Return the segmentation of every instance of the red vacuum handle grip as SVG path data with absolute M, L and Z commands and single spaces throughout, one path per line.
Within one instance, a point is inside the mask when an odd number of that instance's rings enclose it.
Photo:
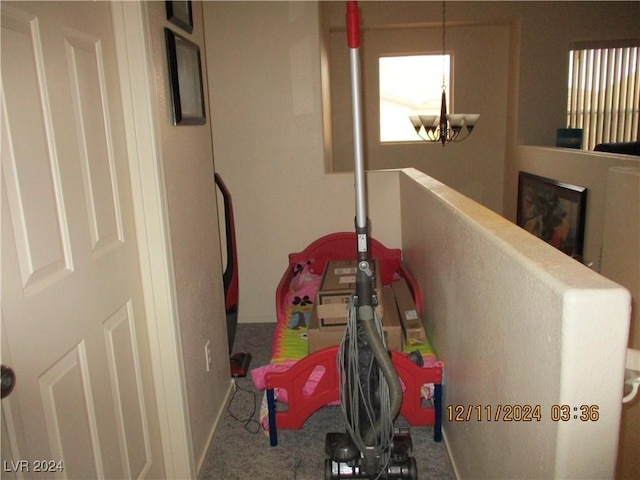
M 347 1 L 347 30 L 348 46 L 351 48 L 359 48 L 360 41 L 359 36 L 359 15 L 358 10 L 357 1 Z

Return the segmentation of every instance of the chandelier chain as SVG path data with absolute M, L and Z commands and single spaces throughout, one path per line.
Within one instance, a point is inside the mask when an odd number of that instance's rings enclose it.
M 443 0 L 442 3 L 442 89 L 445 90 L 445 74 L 446 70 L 445 53 L 445 15 L 446 9 L 445 4 L 445 0 Z
M 440 115 L 430 114 L 418 114 L 410 115 L 409 118 L 418 136 L 428 142 L 440 142 L 444 147 L 447 143 L 454 142 L 459 142 L 465 140 L 471 133 L 480 116 L 479 114 L 447 114 L 446 81 L 447 64 L 446 53 L 446 0 L 442 0 L 442 87 Z

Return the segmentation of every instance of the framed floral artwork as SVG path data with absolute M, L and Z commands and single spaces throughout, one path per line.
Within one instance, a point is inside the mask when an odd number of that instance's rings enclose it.
M 571 256 L 582 260 L 584 239 L 587 191 L 585 187 L 570 184 L 520 171 L 518 185 L 517 225 Z

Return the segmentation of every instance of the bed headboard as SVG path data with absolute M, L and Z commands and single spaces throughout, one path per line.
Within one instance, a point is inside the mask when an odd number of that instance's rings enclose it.
M 304 264 L 310 260 L 314 260 L 309 269 L 314 273 L 321 275 L 327 260 L 348 260 L 357 258 L 356 237 L 355 232 L 339 232 L 326 235 L 309 244 L 303 251 L 289 254 L 289 264 L 276 290 L 276 309 L 278 320 L 282 319 L 285 313 L 283 300 L 291 282 L 294 270 L 298 264 Z M 379 261 L 382 285 L 390 285 L 396 272 L 406 279 L 414 299 L 419 316 L 422 318 L 423 307 L 421 294 L 415 279 L 402 262 L 402 254 L 400 249 L 388 248 L 370 236 L 369 241 L 370 257 Z
M 354 232 L 339 232 L 326 235 L 309 244 L 302 252 L 289 254 L 289 265 L 297 265 L 313 258 L 312 273 L 322 274 L 326 260 L 356 260 L 356 236 Z M 379 261 L 381 273 L 381 280 L 384 285 L 390 284 L 394 273 L 398 271 L 401 263 L 401 250 L 388 248 L 378 241 L 370 237 L 369 242 L 370 257 Z

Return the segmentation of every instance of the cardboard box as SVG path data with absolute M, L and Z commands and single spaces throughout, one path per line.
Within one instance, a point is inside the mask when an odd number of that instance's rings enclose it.
M 394 307 L 395 301 L 394 294 L 391 288 L 382 288 L 382 299 L 381 303 L 385 306 L 382 318 L 383 329 L 386 335 L 388 349 L 392 351 L 402 352 L 403 347 L 401 321 L 398 314 L 398 310 Z
M 407 345 L 422 345 L 426 340 L 426 335 L 422 321 L 417 312 L 416 306 L 407 283 L 403 278 L 392 282 L 392 287 L 405 339 Z
M 346 293 L 338 293 L 334 294 L 328 293 L 318 294 L 316 303 L 321 326 L 345 326 L 348 313 L 348 303 L 353 292 Z
M 353 260 L 331 260 L 326 263 L 321 282 L 316 298 L 317 313 L 321 321 L 319 326 L 346 326 L 347 305 L 356 288 L 357 261 Z M 372 259 L 371 263 L 375 281 L 374 292 L 378 298 L 379 304 L 376 308 L 379 315 L 383 316 L 383 303 L 380 299 L 380 294 L 382 287 L 380 276 L 375 274 L 379 269 L 378 261 Z
M 318 316 L 318 305 L 315 305 L 311 312 L 310 321 L 308 329 L 308 352 L 312 353 L 323 348 L 339 344 L 344 334 L 346 323 L 346 318 L 334 319 L 328 319 L 336 323 L 322 325 L 321 320 Z M 382 317 L 383 329 L 385 333 L 389 350 L 398 351 L 402 351 L 402 330 L 393 294 L 392 288 L 384 288 L 382 291 L 382 299 L 380 303 L 385 305 L 384 312 L 386 313 Z M 339 321 L 344 323 L 344 325 L 337 325 Z
M 340 344 L 342 337 L 344 333 L 345 327 L 325 327 L 321 329 L 317 310 L 317 306 L 314 306 L 311 313 L 308 329 L 308 353 L 310 354 L 321 349 L 331 346 Z

